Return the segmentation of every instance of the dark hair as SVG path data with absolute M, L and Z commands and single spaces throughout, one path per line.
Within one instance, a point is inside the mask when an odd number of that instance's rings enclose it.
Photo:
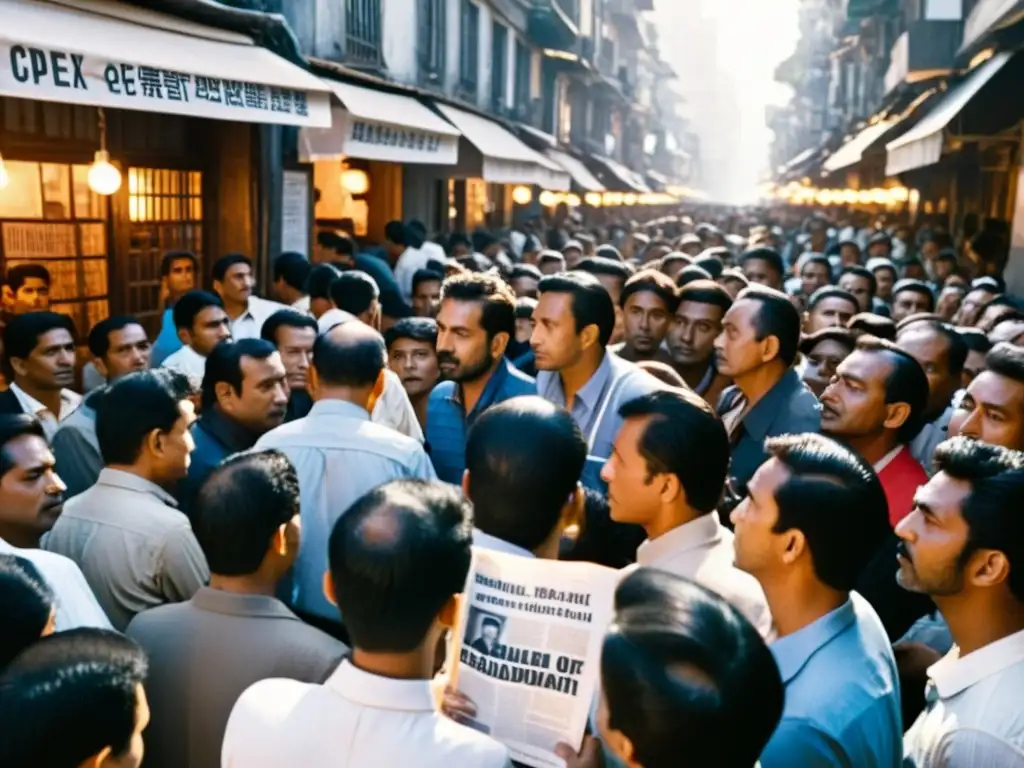
M 515 313 L 516 319 L 532 319 L 533 314 L 537 304 L 537 300 L 531 297 L 520 297 L 516 299 Z
M 596 276 L 601 275 L 619 278 L 625 283 L 634 273 L 634 269 L 628 264 L 620 260 L 611 259 L 600 255 L 582 258 L 573 270 L 575 272 L 583 272 Z
M 556 263 L 565 264 L 565 259 L 560 251 L 548 250 L 544 250 L 539 255 L 537 261 L 538 265 L 542 265 L 550 263 Z
M 929 396 L 929 382 L 924 370 L 915 358 L 897 346 L 893 342 L 866 335 L 858 339 L 856 348 L 861 351 L 886 355 L 892 368 L 885 382 L 885 404 L 906 403 L 910 409 L 910 414 L 905 422 L 898 430 L 897 439 L 900 444 L 907 444 L 916 437 L 924 425 Z
M 774 492 L 779 515 L 773 531 L 780 534 L 797 528 L 804 534 L 817 578 L 831 589 L 844 592 L 852 590 L 862 572 L 892 532 L 885 493 L 872 467 L 849 449 L 821 434 L 802 434 L 768 438 L 765 444 L 766 452 L 786 466 L 791 476 Z
M 531 264 L 516 264 L 511 271 L 509 275 L 509 280 L 525 278 L 533 279 L 539 281 L 543 276 L 537 267 Z
M 1009 588 L 1016 601 L 1024 602 L 1024 548 L 1024 517 L 1019 513 L 1024 506 L 1024 454 L 961 436 L 944 442 L 937 447 L 934 456 L 935 470 L 971 484 L 971 493 L 962 501 L 961 514 L 968 527 L 967 541 L 961 556 L 961 564 L 974 552 L 980 549 L 991 549 L 1003 552 L 1010 565 Z
M 678 288 L 682 288 L 694 282 L 712 280 L 712 273 L 701 267 L 694 265 L 687 265 L 676 274 L 675 284 Z
M 246 338 L 235 341 L 228 339 L 218 343 L 207 357 L 202 385 L 202 405 L 205 410 L 214 407 L 217 402 L 216 384 L 224 382 L 228 383 L 233 391 L 240 396 L 243 388 L 242 357 L 265 360 L 278 351 L 273 343 L 262 339 Z
M 870 312 L 862 312 L 853 316 L 847 325 L 850 330 L 867 334 L 890 341 L 895 341 L 897 329 L 892 319 Z
M 358 270 L 351 270 L 342 273 L 330 286 L 330 297 L 337 308 L 356 316 L 365 313 L 380 296 L 380 291 L 376 283 L 370 275 Z
M 803 337 L 799 345 L 800 352 L 806 356 L 812 354 L 815 347 L 823 341 L 832 341 L 842 345 L 846 348 L 848 353 L 854 350 L 856 342 L 856 337 L 850 329 L 839 327 L 826 327 Z
M 587 446 L 585 438 L 571 415 L 562 408 L 536 396 L 524 396 L 510 399 L 484 411 L 470 430 L 466 444 L 466 467 L 469 473 L 469 497 L 474 506 L 476 526 L 486 533 L 533 552 L 549 538 L 558 523 L 565 505 L 576 488 L 586 462 Z
M 296 290 L 303 292 L 312 266 L 309 261 L 303 254 L 295 252 L 284 252 L 277 257 L 273 264 L 272 280 L 276 283 L 279 279 L 283 279 L 286 284 Z
M 275 312 L 265 320 L 261 328 L 261 339 L 278 346 L 277 334 L 282 327 L 295 328 L 308 328 L 318 333 L 318 324 L 311 316 L 293 309 L 282 309 Z
M 433 269 L 418 269 L 414 274 L 412 280 L 412 292 L 415 293 L 419 285 L 425 282 L 435 282 L 442 283 L 445 278 L 443 274 Z
M 168 369 L 159 369 L 131 373 L 111 383 L 101 394 L 96 405 L 96 427 L 98 441 L 104 464 L 132 465 L 138 460 L 148 435 L 155 430 L 165 433 L 170 432 L 182 416 L 179 405 L 184 398 L 176 390 Z
M 682 485 L 689 506 L 704 514 L 714 511 L 722 495 L 730 459 L 730 443 L 725 427 L 703 399 L 686 390 L 653 392 L 624 403 L 618 411 L 623 419 L 650 418 L 638 445 L 638 451 L 646 459 L 648 484 L 656 473 L 674 474 Z
M 384 234 L 386 240 L 400 246 L 407 246 L 409 233 L 404 223 L 396 220 L 385 223 Z
M 623 258 L 618 248 L 610 244 L 602 244 L 595 249 L 595 257 L 613 261 L 623 262 Z
M 693 262 L 693 266 L 703 269 L 710 274 L 712 279 L 717 280 L 722 274 L 725 268 L 723 263 L 719 259 L 712 256 L 700 256 Z
M 51 284 L 51 276 L 49 271 L 44 265 L 36 263 L 21 263 L 10 267 L 7 271 L 6 280 L 7 285 L 15 292 L 22 287 L 28 278 L 34 278 L 42 280 L 48 288 Z
M 832 278 L 832 266 L 827 256 L 820 254 L 815 254 L 807 257 L 803 262 L 800 268 L 800 275 L 802 276 L 805 268 L 810 265 L 815 265 L 825 267 L 828 272 L 830 281 Z
M 174 262 L 182 260 L 189 260 L 191 263 L 195 272 L 199 270 L 198 260 L 195 254 L 189 251 L 169 251 L 164 254 L 161 260 L 160 272 L 162 277 L 166 277 L 170 275 Z
M 202 484 L 198 492 L 192 521 L 196 537 L 206 557 L 212 574 L 239 576 L 253 574 L 260 568 L 276 531 L 298 514 L 300 504 L 299 481 L 294 467 L 285 454 L 276 450 L 238 452 L 225 459 Z
M 361 334 L 356 338 L 337 340 L 331 332 L 319 336 L 314 346 L 312 364 L 323 382 L 335 386 L 372 387 L 387 364 L 387 350 L 383 338 L 378 333 L 369 333 Z
M 784 687 L 773 655 L 751 623 L 725 599 L 692 581 L 652 568 L 639 568 L 628 575 L 616 589 L 614 618 L 605 635 L 601 656 L 601 682 L 608 705 L 610 727 L 621 732 L 632 742 L 635 762 L 649 768 L 676 768 L 682 754 L 693 765 L 714 765 L 720 768 L 746 768 L 755 764 L 781 719 L 784 703 Z
M 986 356 L 986 365 L 988 370 L 999 375 L 1024 384 L 1024 347 L 1007 342 L 1001 342 L 993 347 Z
M 934 295 L 928 285 L 921 280 L 910 278 L 904 278 L 895 283 L 892 290 L 892 299 L 894 300 L 899 293 L 909 291 L 928 296 L 929 312 L 934 311 L 935 303 Z
M 3 349 L 8 361 L 14 358 L 27 359 L 39 344 L 41 337 L 55 330 L 65 330 L 75 339 L 75 327 L 71 318 L 66 315 L 48 311 L 38 311 L 10 317 L 3 329 Z
M 598 341 L 602 348 L 607 346 L 614 330 L 615 322 L 615 308 L 609 293 L 597 278 L 587 273 L 575 270 L 568 273 L 546 276 L 539 282 L 539 293 L 560 293 L 572 295 L 572 311 L 577 335 L 590 325 L 595 325 L 598 330 Z
M 844 268 L 841 272 L 840 277 L 847 275 L 853 275 L 861 279 L 867 280 L 869 284 L 869 293 L 873 298 L 877 292 L 877 280 L 873 272 L 869 270 L 865 267 L 860 265 L 852 265 Z
M 999 294 L 1005 291 L 1005 283 L 1001 277 L 986 275 L 973 279 L 970 285 L 970 290 L 981 290 L 995 294 Z
M 747 251 L 743 253 L 740 259 L 740 264 L 744 265 L 751 260 L 760 260 L 766 262 L 781 278 L 785 273 L 785 268 L 783 260 L 778 251 L 772 248 L 763 247 L 759 247 Z
M 788 368 L 795 360 L 797 355 L 801 330 L 800 314 L 785 293 L 759 285 L 750 285 L 738 295 L 737 300 L 749 299 L 759 303 L 759 308 L 752 321 L 758 342 L 770 336 L 775 336 L 779 344 L 778 358 Z
M 972 351 L 986 354 L 991 350 L 993 345 L 986 334 L 979 329 L 971 327 L 957 327 L 957 331 L 964 342 L 969 351 Z
M 722 309 L 723 315 L 731 308 L 733 301 L 731 296 L 725 288 L 710 279 L 692 282 L 679 289 L 679 303 L 688 302 L 712 305 Z
M 41 422 L 31 415 L 23 413 L 15 414 L 0 414 L 0 479 L 16 466 L 16 462 L 12 460 L 7 450 L 7 445 L 16 439 L 26 436 L 35 436 L 48 441 Z
M 489 341 L 500 333 L 507 333 L 512 340 L 515 334 L 515 296 L 510 287 L 496 275 L 485 273 L 466 273 L 452 276 L 445 280 L 442 286 L 440 297 L 442 302 L 448 300 L 479 303 L 482 309 L 481 322 Z
M 335 523 L 328 544 L 330 572 L 338 605 L 354 648 L 370 652 L 393 653 L 410 652 L 423 642 L 441 608 L 455 595 L 463 592 L 471 561 L 472 512 L 470 503 L 452 486 L 418 480 L 397 480 L 377 486 L 354 503 Z
M 647 291 L 654 294 L 660 298 L 666 306 L 669 313 L 674 313 L 678 305 L 677 289 L 673 280 L 663 273 L 652 269 L 645 269 L 635 274 L 626 281 L 620 299 L 620 306 L 624 308 L 629 298 L 634 294 Z
M 945 337 L 948 343 L 947 356 L 948 369 L 951 376 L 959 376 L 963 369 L 968 353 L 968 347 L 955 327 L 948 323 L 939 319 L 923 318 L 913 324 L 916 330 L 918 326 L 923 326 Z M 897 329 L 902 330 L 902 326 Z
M 112 630 L 82 628 L 53 634 L 29 646 L 0 674 L 0 720 L 5 725 L 0 731 L 0 753 L 6 766 L 76 766 L 109 747 L 113 756 L 121 756 L 129 749 L 136 726 L 138 687 L 146 681 L 147 671 L 146 654 L 135 642 Z
M 11 554 L 0 554 L 0 612 L 4 617 L 4 630 L 0 635 L 0 670 L 4 669 L 20 652 L 40 638 L 48 623 L 55 605 L 55 594 L 31 561 Z
M 854 295 L 848 291 L 834 286 L 828 285 L 815 290 L 808 299 L 807 307 L 808 311 L 813 311 L 819 303 L 827 299 L 834 298 L 843 300 L 852 305 L 854 315 L 858 312 L 860 307 L 859 303 Z
M 738 268 L 728 268 L 723 271 L 719 278 L 721 281 L 731 281 L 738 282 L 745 286 L 750 286 L 750 281 Z
M 342 273 L 339 269 L 330 264 L 317 264 L 310 269 L 305 287 L 305 293 L 312 299 L 318 299 L 331 300 L 331 286 L 338 279 Z
M 436 346 L 438 332 L 436 320 L 429 318 L 403 318 L 385 332 L 384 336 L 387 349 L 390 350 L 395 342 L 402 339 L 407 339 Z
M 680 263 L 686 266 L 690 265 L 694 263 L 694 258 L 680 251 L 671 251 L 661 258 L 657 263 L 658 269 L 664 271 L 670 266 L 674 264 Z
M 192 331 L 197 317 L 201 312 L 209 307 L 218 307 L 223 308 L 223 301 L 215 294 L 202 290 L 191 290 L 182 295 L 174 305 L 172 312 L 175 328 L 179 330 L 184 329 Z
M 211 274 L 214 281 L 219 282 L 224 280 L 229 269 L 236 265 L 242 264 L 247 266 L 251 269 L 253 265 L 252 260 L 246 255 L 239 253 L 232 253 L 224 256 L 215 261 L 212 268 Z
M 88 347 L 92 355 L 97 358 L 104 358 L 110 350 L 110 334 L 123 330 L 129 326 L 136 325 L 142 327 L 140 321 L 133 316 L 127 315 L 115 315 L 99 321 L 93 326 L 88 335 Z

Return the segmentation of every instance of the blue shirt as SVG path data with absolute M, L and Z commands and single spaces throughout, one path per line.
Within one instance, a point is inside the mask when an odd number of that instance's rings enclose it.
M 781 722 L 761 756 L 761 768 L 900 768 L 903 751 L 903 732 L 898 674 L 890 643 L 878 617 L 865 599 L 852 592 L 849 600 L 837 609 L 798 631 L 779 639 L 771 646 L 785 686 L 785 704 Z
M 190 463 L 187 476 L 180 485 L 177 496 L 181 510 L 190 517 L 193 515 L 196 495 L 205 480 L 222 461 L 229 456 L 252 448 L 259 436 L 247 430 L 223 414 L 215 405 L 208 408 L 192 426 L 191 431 L 195 446 L 190 456 Z
M 537 394 L 534 380 L 517 370 L 507 359 L 503 358 L 488 381 L 481 396 L 470 413 L 466 415 L 461 399 L 461 392 L 456 382 L 448 381 L 439 383 L 432 391 L 427 404 L 426 439 L 432 462 L 439 479 L 450 484 L 460 484 L 465 470 L 465 451 L 468 432 L 477 418 L 489 407 L 517 396 Z
M 167 357 L 181 349 L 183 345 L 178 336 L 173 317 L 173 308 L 166 308 L 162 314 L 160 330 L 152 346 L 152 357 L 151 366 L 155 368 L 160 366 Z

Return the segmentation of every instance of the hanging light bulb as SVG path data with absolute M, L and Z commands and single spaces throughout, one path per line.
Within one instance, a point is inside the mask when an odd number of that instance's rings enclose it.
M 533 195 L 532 191 L 529 186 L 516 186 L 512 191 L 512 199 L 515 204 L 520 205 L 527 205 L 532 201 Z
M 88 173 L 88 185 L 95 193 L 106 196 L 114 194 L 121 187 L 122 179 L 120 171 L 110 162 L 110 157 L 106 147 L 106 130 L 105 113 L 102 107 L 98 109 L 99 120 L 100 148 L 95 154 L 94 162 L 90 167 Z
M 370 186 L 370 180 L 368 174 L 360 169 L 346 168 L 342 171 L 341 178 L 341 184 L 344 189 L 352 195 L 362 195 L 368 193 Z

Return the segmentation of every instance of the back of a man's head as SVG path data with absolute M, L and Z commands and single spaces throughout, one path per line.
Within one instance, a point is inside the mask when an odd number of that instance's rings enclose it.
M 562 408 L 536 396 L 515 397 L 487 410 L 478 418 L 470 431 L 467 442 L 468 495 L 474 506 L 474 524 L 483 532 L 530 551 L 534 551 L 548 540 L 561 518 L 565 507 L 576 488 L 586 461 L 587 449 L 585 438 L 571 415 Z
M 108 765 L 138 765 L 142 757 L 140 722 L 139 692 L 147 674 L 146 656 L 136 643 L 114 631 L 93 629 L 74 629 L 46 637 L 24 650 L 0 675 L 0 765 L 7 766 L 45 766 L 49 768 L 77 768 L 109 748 Z
M 640 567 L 621 582 L 615 595 L 615 617 L 605 636 L 601 661 L 601 681 L 608 709 L 609 745 L 614 751 L 628 738 L 632 748 L 632 762 L 645 768 L 676 768 L 684 754 L 686 764 L 724 768 L 749 768 L 754 765 L 781 720 L 785 690 L 771 652 L 750 622 L 723 598 L 693 582 L 659 570 Z
M 409 653 L 426 641 L 440 613 L 463 588 L 470 568 L 472 535 L 470 503 L 452 486 L 416 480 L 398 480 L 378 486 L 355 502 L 337 521 L 330 536 L 328 550 L 331 581 L 336 601 L 354 648 L 371 653 Z
M 138 461 L 151 434 L 156 431 L 162 434 L 168 434 L 183 415 L 180 404 L 185 398 L 177 384 L 182 376 L 166 369 L 134 372 L 113 382 L 103 393 L 96 405 L 96 427 L 98 443 L 105 465 L 131 466 Z
M 383 337 L 377 331 L 359 322 L 351 321 L 337 326 L 318 337 L 314 346 L 312 364 L 322 385 L 339 387 L 362 388 L 373 388 L 387 363 L 387 352 Z

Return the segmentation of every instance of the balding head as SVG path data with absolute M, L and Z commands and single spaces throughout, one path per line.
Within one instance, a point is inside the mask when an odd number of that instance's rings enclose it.
M 373 388 L 377 382 L 387 363 L 386 346 L 383 337 L 374 329 L 360 322 L 351 321 L 336 326 L 318 338 L 314 346 L 312 364 L 321 385 L 332 387 Z

